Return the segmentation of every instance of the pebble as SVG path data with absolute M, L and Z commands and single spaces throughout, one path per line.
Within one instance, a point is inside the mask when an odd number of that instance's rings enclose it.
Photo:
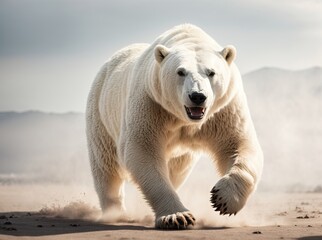
M 81 226 L 78 224 L 70 224 L 70 226 L 75 227 Z

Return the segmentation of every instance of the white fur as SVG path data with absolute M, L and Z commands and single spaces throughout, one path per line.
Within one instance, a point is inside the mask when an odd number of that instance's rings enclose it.
M 102 67 L 95 80 L 88 98 L 87 113 L 87 134 L 90 159 L 95 185 L 103 212 L 107 215 L 112 211 L 124 211 L 122 183 L 128 175 L 136 182 L 156 215 L 156 226 L 160 228 L 184 228 L 195 221 L 193 216 L 181 202 L 175 190 L 181 185 L 189 174 L 194 162 L 194 152 L 201 150 L 210 153 L 222 177 L 215 186 L 217 198 L 227 208 L 219 210 L 224 213 L 235 213 L 243 207 L 249 195 L 255 188 L 261 174 L 263 158 L 247 105 L 240 74 L 234 63 L 236 52 L 235 48 L 231 46 L 223 48 L 197 26 L 185 24 L 173 28 L 158 37 L 152 45 L 138 44 L 129 46 L 119 51 Z M 204 117 L 200 120 L 193 120 L 189 118 L 184 106 L 193 107 L 189 95 L 194 91 L 203 93 L 208 99 L 201 105 L 206 109 Z M 213 77 L 208 76 L 211 71 L 216 72 Z M 177 71 L 182 71 L 185 76 L 179 76 Z

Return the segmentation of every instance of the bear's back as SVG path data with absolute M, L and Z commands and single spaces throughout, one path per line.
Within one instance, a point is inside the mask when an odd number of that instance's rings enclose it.
M 122 111 L 125 107 L 126 99 L 128 92 L 128 88 L 130 76 L 132 69 L 135 64 L 137 58 L 141 56 L 141 53 L 150 45 L 146 44 L 132 44 L 120 50 L 114 54 L 106 64 L 106 73 L 100 94 L 99 109 L 101 116 L 102 121 L 105 127 L 114 140 L 116 142 L 119 135 L 121 119 L 123 114 Z
M 213 49 L 219 51 L 223 50 L 222 49 L 222 48 L 216 41 L 200 28 L 194 25 L 190 24 L 183 24 L 172 28 L 162 34 L 155 40 L 154 45 L 161 44 L 169 48 L 179 45 L 208 45 Z

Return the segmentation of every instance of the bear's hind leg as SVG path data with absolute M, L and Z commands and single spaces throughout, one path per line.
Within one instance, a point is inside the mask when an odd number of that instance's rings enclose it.
M 98 167 L 92 169 L 96 191 L 98 195 L 103 215 L 102 215 L 104 220 L 112 221 L 118 219 L 125 217 L 124 194 L 123 190 L 124 186 L 124 181 L 121 175 L 117 172 L 109 172 L 108 170 Z
M 103 217 L 112 220 L 116 218 L 123 217 L 125 212 L 123 188 L 124 178 L 124 173 L 118 162 L 115 143 L 109 135 L 101 122 L 96 115 L 91 115 L 91 121 L 87 121 L 87 127 L 88 147 L 92 173 L 95 187 L 103 214 Z

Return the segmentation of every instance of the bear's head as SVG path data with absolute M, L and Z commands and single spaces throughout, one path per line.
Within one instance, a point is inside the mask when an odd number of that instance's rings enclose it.
M 157 45 L 154 49 L 155 58 L 158 65 L 158 82 L 161 99 L 160 104 L 170 112 L 182 120 L 188 123 L 202 123 L 214 113 L 219 110 L 219 102 L 226 97 L 231 80 L 231 65 L 236 55 L 236 49 L 232 46 L 227 46 L 221 51 L 216 51 L 210 46 L 205 45 L 199 46 L 194 45 L 190 46 L 182 45 L 169 48 L 162 45 Z

